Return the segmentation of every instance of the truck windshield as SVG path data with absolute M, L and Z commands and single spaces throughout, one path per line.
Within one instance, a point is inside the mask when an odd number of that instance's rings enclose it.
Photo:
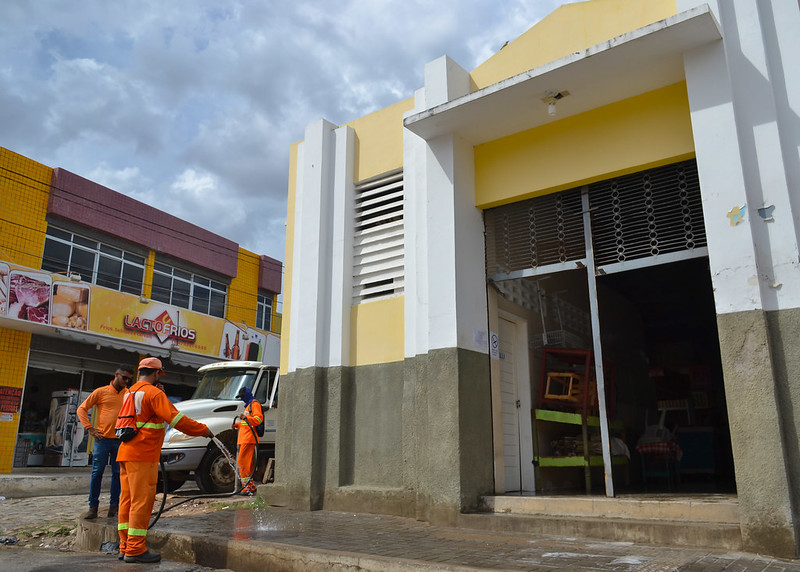
M 193 395 L 192 399 L 218 399 L 222 400 L 235 399 L 238 392 L 242 387 L 247 386 L 252 389 L 258 374 L 258 370 L 250 368 L 240 368 L 222 369 L 208 371 L 204 373 Z

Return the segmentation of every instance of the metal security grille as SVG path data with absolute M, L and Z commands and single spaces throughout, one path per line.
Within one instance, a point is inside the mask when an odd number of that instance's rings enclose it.
M 487 270 L 490 275 L 561 263 L 583 258 L 585 253 L 580 189 L 573 189 L 487 210 L 485 214 Z
M 598 267 L 606 265 L 694 249 L 707 246 L 696 163 L 691 160 L 597 183 L 589 186 L 589 197 L 592 216 L 592 239 L 595 261 Z
M 402 171 L 397 171 L 371 179 L 356 186 L 355 193 L 353 271 L 353 305 L 365 300 L 401 295 L 404 290 L 404 262 L 403 177 Z
M 708 254 L 696 161 L 690 160 L 592 184 L 587 187 L 591 216 L 591 237 L 595 266 L 599 271 L 610 272 Z M 487 275 L 496 280 L 518 278 L 556 271 L 567 262 L 585 263 L 586 252 L 580 187 L 499 207 L 485 211 Z M 574 264 L 562 268 L 576 268 Z

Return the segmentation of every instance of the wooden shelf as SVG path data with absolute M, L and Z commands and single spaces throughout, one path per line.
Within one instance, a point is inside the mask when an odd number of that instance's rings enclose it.
M 581 413 L 576 413 L 557 411 L 545 409 L 534 409 L 534 420 L 540 421 L 578 425 L 583 425 Z M 588 427 L 600 427 L 600 419 L 596 416 L 587 416 L 586 423 Z M 611 429 L 623 430 L 623 424 L 619 421 L 608 423 Z
M 539 457 L 534 460 L 538 463 L 540 467 L 587 467 L 585 457 L 579 456 L 567 456 L 565 457 Z M 603 458 L 601 455 L 590 455 L 588 467 L 601 467 L 604 465 Z M 612 456 L 612 465 L 627 465 L 628 461 L 627 457 L 623 455 Z

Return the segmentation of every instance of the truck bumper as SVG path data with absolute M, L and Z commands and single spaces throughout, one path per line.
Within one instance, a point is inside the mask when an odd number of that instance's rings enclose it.
M 161 459 L 167 472 L 178 471 L 194 471 L 199 465 L 206 452 L 206 448 L 184 448 L 162 449 L 161 454 Z

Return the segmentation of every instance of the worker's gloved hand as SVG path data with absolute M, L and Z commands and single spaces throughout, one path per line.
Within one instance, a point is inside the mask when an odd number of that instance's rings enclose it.
M 205 435 L 206 438 L 212 439 L 215 437 L 214 433 L 209 429 Z

